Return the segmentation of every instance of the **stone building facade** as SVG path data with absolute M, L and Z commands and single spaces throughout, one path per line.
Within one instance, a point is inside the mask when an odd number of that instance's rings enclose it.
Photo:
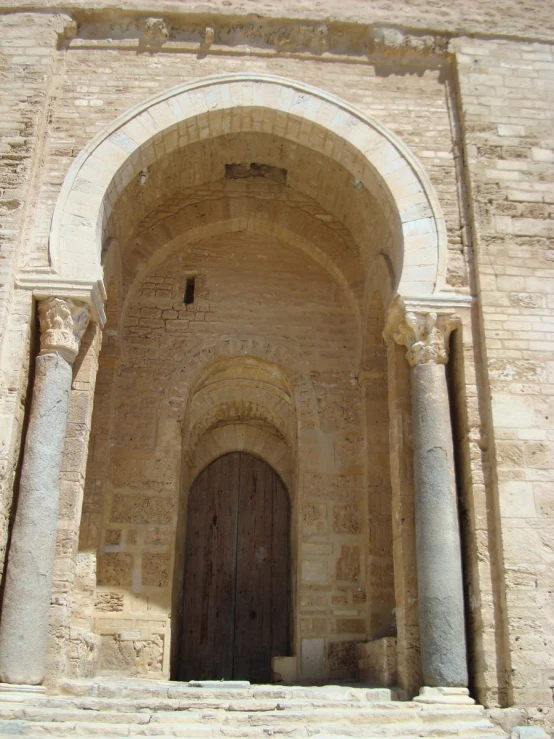
M 264 461 L 286 487 L 289 522 L 285 574 L 290 600 L 290 650 L 272 655 L 275 678 L 295 682 L 369 681 L 396 686 L 409 698 L 425 687 L 454 688 L 489 707 L 521 706 L 535 722 L 553 729 L 554 297 L 554 19 L 550 2 L 395 3 L 214 1 L 210 3 L 19 0 L 0 7 L 0 195 L 2 252 L 0 296 L 0 544 L 3 596 L 0 629 L 0 679 L 9 683 L 53 684 L 67 676 L 121 675 L 167 678 L 179 675 L 189 531 L 194 483 L 219 459 L 238 452 Z

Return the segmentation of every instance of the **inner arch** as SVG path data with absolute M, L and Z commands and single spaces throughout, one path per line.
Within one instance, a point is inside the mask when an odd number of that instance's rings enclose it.
M 436 196 L 425 172 L 403 144 L 386 129 L 335 97 L 314 88 L 272 76 L 233 75 L 206 79 L 174 88 L 129 111 L 95 139 L 76 160 L 66 178 L 55 210 L 50 241 L 51 261 L 62 277 L 79 281 L 97 295 L 103 292 L 100 258 L 110 216 L 123 191 L 143 173 L 147 173 L 162 151 L 167 155 L 200 141 L 239 132 L 262 133 L 281 137 L 291 146 L 304 146 L 340 165 L 350 174 L 356 187 L 364 188 L 378 201 L 393 240 L 382 252 L 394 264 L 404 265 L 395 287 L 403 294 L 429 294 L 441 288 L 444 275 L 445 227 Z M 385 259 L 374 270 L 386 274 L 387 266 Z M 408 250 L 411 255 L 409 260 L 403 259 Z

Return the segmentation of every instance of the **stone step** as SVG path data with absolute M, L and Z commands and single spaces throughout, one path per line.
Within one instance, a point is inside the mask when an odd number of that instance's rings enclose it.
M 271 709 L 260 711 L 238 710 L 234 708 L 196 709 L 180 711 L 140 711 L 134 712 L 126 710 L 100 710 L 80 709 L 70 705 L 53 708 L 38 706 L 15 707 L 0 704 L 0 714 L 4 719 L 32 721 L 56 721 L 73 722 L 86 721 L 90 723 L 127 723 L 131 724 L 164 723 L 180 724 L 184 723 L 208 721 L 215 723 L 232 723 L 238 725 L 260 723 L 292 723 L 299 721 L 307 724 L 327 722 L 360 725 L 366 723 L 370 724 L 409 723 L 415 722 L 426 725 L 448 721 L 460 726 L 466 724 L 488 726 L 488 720 L 481 712 L 443 711 L 430 711 L 426 708 L 419 711 L 398 709 L 382 710 L 376 708 L 361 710 L 337 709 L 277 710 Z
M 173 699 L 153 698 L 149 699 L 89 697 L 71 697 L 70 701 L 73 706 L 90 710 L 108 710 L 113 707 L 119 708 L 125 706 L 130 710 L 183 710 L 197 708 L 221 708 L 232 707 L 232 710 L 250 710 L 255 711 L 288 708 L 347 708 L 351 710 L 364 709 L 373 706 L 390 706 L 397 707 L 402 704 L 409 710 L 419 710 L 417 704 L 386 701 L 356 701 L 297 698 L 279 698 L 267 699 L 259 697 L 233 697 L 220 699 L 190 696 L 192 697 Z M 60 707 L 67 704 L 67 698 L 53 698 L 43 699 L 35 704 L 47 707 Z M 460 705 L 453 707 L 459 709 Z
M 347 711 L 351 713 L 372 711 L 383 715 L 392 714 L 397 715 L 406 714 L 423 713 L 427 716 L 450 716 L 453 720 L 464 716 L 473 717 L 484 715 L 484 710 L 480 705 L 469 706 L 424 704 L 409 702 L 374 702 L 292 699 L 268 700 L 245 698 L 239 698 L 231 700 L 179 699 L 117 699 L 113 698 L 40 696 L 32 700 L 27 699 L 24 703 L 13 701 L 3 701 L 0 693 L 0 705 L 4 710 L 21 711 L 32 707 L 44 710 L 71 709 L 104 712 L 114 711 L 127 713 L 146 712 L 154 713 L 211 710 L 229 712 L 304 711 Z
M 260 723 L 248 726 L 201 724 L 174 725 L 146 724 L 98 724 L 87 722 L 30 722 L 22 721 L 12 722 L 0 720 L 0 737 L 24 736 L 29 737 L 52 737 L 83 736 L 110 739 L 121 737 L 214 737 L 263 737 L 267 736 L 304 737 L 343 739 L 355 737 L 403 739 L 409 737 L 429 738 L 465 737 L 469 739 L 489 739 L 493 737 L 506 736 L 491 727 L 476 726 L 461 726 L 449 722 L 426 727 L 419 724 L 370 725 L 350 726 L 320 724 L 317 728 L 309 727 L 302 723 L 275 725 Z
M 446 739 L 450 737 L 473 739 L 499 738 L 507 736 L 492 724 L 481 706 L 394 701 L 390 690 L 346 685 L 324 686 L 297 686 L 251 685 L 243 683 L 205 683 L 198 685 L 159 681 L 101 679 L 64 681 L 61 694 L 5 690 L 0 693 L 0 737 L 89 737 L 111 739 L 122 737 L 181 737 L 186 738 L 257 737 L 313 737 L 317 739 L 350 739 L 355 736 L 382 739 Z
M 316 686 L 296 686 L 250 685 L 244 682 L 222 681 L 208 681 L 201 683 L 182 683 L 171 681 L 151 681 L 136 679 L 129 679 L 120 681 L 108 679 L 96 679 L 92 680 L 64 680 L 59 687 L 65 693 L 84 696 L 146 699 L 155 698 L 182 698 L 221 699 L 225 698 L 278 699 L 302 698 L 306 699 L 325 700 L 329 699 L 351 701 L 391 701 L 394 697 L 393 691 L 387 688 L 374 688 L 336 685 Z

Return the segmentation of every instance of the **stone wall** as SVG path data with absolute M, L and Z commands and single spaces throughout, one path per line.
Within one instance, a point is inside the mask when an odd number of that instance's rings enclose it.
M 17 473 L 19 440 L 23 427 L 23 416 L 27 386 L 28 352 L 33 328 L 28 297 L 14 294 L 14 274 L 30 260 L 28 227 L 36 202 L 46 137 L 47 118 L 52 102 L 57 66 L 56 44 L 74 24 L 68 16 L 54 13 L 44 15 L 32 14 L 0 15 L 0 70 L 2 77 L 0 84 L 0 216 L 1 220 L 0 303 L 0 386 L 1 390 L 0 407 L 1 448 L 0 457 L 0 571 L 3 571 L 14 480 Z
M 526 704 L 551 710 L 554 656 L 551 652 L 552 495 L 551 490 L 552 262 L 552 103 L 554 67 L 550 2 L 445 5 L 426 2 L 395 5 L 353 1 L 336 8 L 330 0 L 308 10 L 300 3 L 259 9 L 261 18 L 252 19 L 240 2 L 214 3 L 210 10 L 191 7 L 186 18 L 172 2 L 157 6 L 156 13 L 168 12 L 167 24 L 148 25 L 129 11 L 147 5 L 127 2 L 128 13 L 102 11 L 71 0 L 63 13 L 10 12 L 2 16 L 3 116 L 2 132 L 3 284 L 0 292 L 2 420 L 2 525 L 0 549 L 5 543 L 23 419 L 32 323 L 31 294 L 13 284 L 15 265 L 48 271 L 47 242 L 53 208 L 64 176 L 79 151 L 117 115 L 171 85 L 222 72 L 273 73 L 312 84 L 340 96 L 397 133 L 422 163 L 436 189 L 448 227 L 448 285 L 479 300 L 457 336 L 450 382 L 454 401 L 474 686 L 481 701 Z M 82 629 L 83 649 L 94 652 L 94 619 L 104 642 L 105 670 L 123 665 L 142 674 L 167 673 L 172 545 L 177 519 L 182 458 L 180 428 L 194 371 L 159 414 L 161 391 L 176 366 L 177 337 L 211 337 L 214 346 L 229 330 L 230 296 L 212 312 L 213 293 L 198 279 L 200 310 L 183 310 L 181 269 L 201 271 L 201 257 L 219 241 L 194 244 L 198 264 L 160 263 L 142 276 L 142 290 L 126 293 L 141 268 L 138 242 L 114 244 L 105 270 L 113 277 L 108 308 L 113 314 L 104 336 L 97 387 L 75 599 L 70 598 L 82 468 L 88 422 L 75 420 L 76 442 L 68 441 L 68 474 L 64 476 L 53 634 L 69 634 L 69 613 L 73 607 L 75 629 Z M 386 368 L 380 335 L 383 313 L 365 308 L 369 334 L 355 350 L 355 340 L 340 354 L 341 368 L 322 351 L 343 318 L 318 327 L 308 354 L 298 405 L 309 408 L 316 433 L 299 418 L 299 431 L 289 445 L 291 481 L 298 503 L 298 564 L 306 572 L 299 625 L 309 655 L 322 653 L 333 676 L 347 675 L 355 656 L 346 642 L 384 635 L 395 606 L 399 680 L 411 691 L 418 686 L 417 586 L 414 568 L 408 369 L 400 349 L 390 348 Z M 142 223 L 143 232 L 193 200 L 218 200 L 219 193 L 186 193 L 183 182 L 175 199 Z M 329 448 L 327 434 L 334 436 L 333 468 L 300 462 Z M 97 547 L 102 554 L 95 616 L 89 606 Z M 328 285 L 322 279 L 316 301 L 327 316 Z M 132 202 L 122 203 L 121 215 L 143 206 L 137 187 Z M 283 270 L 291 286 L 309 261 Z M 153 521 L 145 523 L 150 486 L 162 497 L 152 503 Z M 75 388 L 74 410 L 93 385 Z M 236 234 L 223 245 L 238 252 L 244 247 Z M 344 409 L 354 409 L 350 425 L 343 429 Z M 393 465 L 386 467 L 389 426 Z M 365 584 L 359 592 L 352 575 L 359 572 Z M 352 196 L 347 193 L 339 210 L 346 214 Z M 272 183 L 260 199 L 277 197 Z M 259 302 L 264 289 L 258 284 L 251 298 Z M 74 653 L 79 654 L 79 632 L 73 631 Z M 280 325 L 290 340 L 294 322 Z M 331 561 L 327 584 L 318 580 Z M 500 32 L 523 40 L 495 39 Z M 172 465 L 156 465 L 161 453 Z M 164 330 L 173 338 L 159 345 Z
M 475 289 L 480 298 L 482 329 L 480 341 L 488 372 L 482 379 L 492 402 L 487 412 L 484 443 L 490 454 L 488 528 L 501 532 L 492 552 L 501 586 L 500 595 L 505 612 L 510 701 L 551 706 L 554 656 L 551 638 L 552 528 L 552 334 L 554 234 L 553 133 L 554 58 L 551 45 L 461 41 L 456 58 L 461 97 L 464 107 L 463 134 L 467 160 L 467 178 L 475 227 Z
M 452 256 L 450 262 L 451 283 L 464 284 L 467 280 L 462 252 L 460 206 L 456 183 L 456 152 L 451 145 L 454 124 L 449 113 L 453 106 L 449 79 L 442 55 L 426 57 L 422 62 L 411 52 L 405 60 L 395 60 L 392 69 L 385 59 L 378 56 L 368 63 L 357 56 L 337 55 L 333 66 L 313 55 L 309 62 L 294 54 L 286 58 L 267 45 L 260 55 L 250 55 L 245 44 L 230 48 L 226 40 L 217 46 L 218 54 L 196 55 L 196 42 L 179 41 L 175 48 L 165 50 L 154 46 L 155 53 L 136 54 L 136 43 L 141 41 L 141 24 L 136 24 L 126 31 L 126 21 L 117 32 L 117 24 L 101 18 L 81 23 L 77 39 L 65 38 L 77 31 L 70 17 L 15 13 L 4 17 L 11 30 L 6 45 L 21 37 L 23 46 L 8 46 L 15 64 L 28 77 L 34 61 L 38 65 L 36 76 L 16 88 L 28 96 L 19 126 L 25 126 L 26 114 L 34 122 L 36 104 L 48 96 L 48 127 L 44 120 L 36 139 L 30 129 L 25 140 L 29 152 L 41 145 L 34 160 L 33 173 L 18 166 L 18 177 L 26 185 L 32 182 L 33 198 L 23 198 L 27 204 L 25 214 L 13 208 L 14 217 L 25 216 L 21 227 L 14 221 L 12 238 L 25 236 L 24 248 L 33 252 L 21 255 L 19 266 L 47 269 L 48 256 L 46 255 L 52 212 L 64 175 L 77 154 L 106 125 L 119 114 L 153 94 L 181 82 L 225 71 L 275 73 L 318 86 L 324 76 L 327 90 L 339 95 L 388 126 L 403 139 L 423 162 L 441 198 L 446 217 Z M 25 307 L 26 295 L 14 292 L 13 329 L 4 361 L 7 387 L 5 465 L 13 476 L 21 418 L 17 427 L 11 428 L 12 418 L 18 418 L 19 400 L 25 388 L 25 370 L 21 358 L 28 342 L 28 331 L 21 332 L 21 324 L 28 325 L 28 310 Z M 40 46 L 32 42 L 33 53 L 25 57 L 19 51 L 28 48 L 35 32 L 41 36 Z M 51 36 L 42 33 L 42 24 L 56 27 Z M 8 508 L 12 476 L 6 486 Z M 4 144 L 11 150 L 10 131 Z M 124 41 L 128 33 L 134 41 Z M 397 61 L 402 63 L 395 73 Z

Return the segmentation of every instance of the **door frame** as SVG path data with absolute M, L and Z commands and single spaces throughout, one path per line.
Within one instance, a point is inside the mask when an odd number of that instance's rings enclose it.
M 173 564 L 170 651 L 170 680 L 178 680 L 180 656 L 183 636 L 182 632 L 183 622 L 184 581 L 188 516 L 188 507 L 191 489 L 197 479 L 213 462 L 230 453 L 241 452 L 251 455 L 267 464 L 282 482 L 288 497 L 289 509 L 289 639 L 291 656 L 296 657 L 298 653 L 297 638 L 297 581 L 299 576 L 298 559 L 298 547 L 297 496 L 293 494 L 297 487 L 297 473 L 296 464 L 292 465 L 293 472 L 288 483 L 278 469 L 261 454 L 248 448 L 230 448 L 220 451 L 199 468 L 195 468 L 190 454 L 185 453 L 181 470 L 181 492 L 177 514 L 176 540 Z

